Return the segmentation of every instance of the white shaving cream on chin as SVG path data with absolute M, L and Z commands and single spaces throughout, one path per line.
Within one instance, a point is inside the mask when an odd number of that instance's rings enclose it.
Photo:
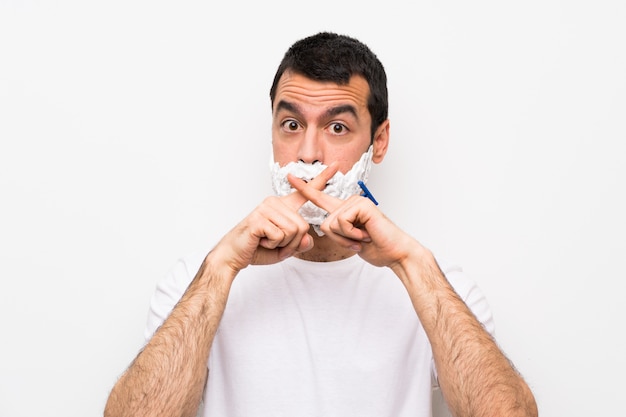
M 373 145 L 368 149 L 346 174 L 337 172 L 328 182 L 323 192 L 334 197 L 344 200 L 353 195 L 360 194 L 362 190 L 357 181 L 367 182 L 372 163 Z M 282 168 L 271 157 L 270 168 L 272 179 L 272 186 L 276 196 L 285 196 L 295 191 L 287 180 L 288 173 L 307 181 L 311 180 L 321 173 L 327 166 L 321 163 L 308 164 L 301 161 L 289 163 Z M 319 236 L 324 234 L 319 227 L 328 215 L 326 211 L 309 201 L 300 208 L 299 213 L 308 223 L 312 225 Z

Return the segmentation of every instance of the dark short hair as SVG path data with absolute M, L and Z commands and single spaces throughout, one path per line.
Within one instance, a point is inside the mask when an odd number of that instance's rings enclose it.
M 372 119 L 371 133 L 373 138 L 375 130 L 388 118 L 388 102 L 387 79 L 383 65 L 374 53 L 365 44 L 354 38 L 329 32 L 322 32 L 305 38 L 294 43 L 285 54 L 276 72 L 270 91 L 271 104 L 273 108 L 278 82 L 281 77 L 287 70 L 304 76 L 312 80 L 323 82 L 334 82 L 340 85 L 347 85 L 353 75 L 363 76 L 369 85 L 368 109 Z

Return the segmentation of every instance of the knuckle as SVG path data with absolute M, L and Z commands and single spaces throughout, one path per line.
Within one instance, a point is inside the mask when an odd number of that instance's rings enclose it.
M 263 205 L 274 205 L 279 199 L 279 197 L 272 195 L 271 196 L 267 196 L 263 201 Z

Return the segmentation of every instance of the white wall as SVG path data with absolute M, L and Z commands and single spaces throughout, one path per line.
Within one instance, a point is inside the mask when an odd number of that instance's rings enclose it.
M 622 407 L 625 365 L 623 271 L 626 228 L 624 213 L 626 82 L 626 2 L 534 0 L 524 2 L 472 1 L 373 2 L 353 1 L 216 3 L 206 2 L 0 0 L 0 416 L 100 416 L 109 390 L 141 345 L 148 300 L 156 283 L 179 256 L 204 247 L 228 230 L 270 191 L 265 175 L 270 147 L 268 88 L 284 50 L 296 39 L 324 29 L 353 35 L 368 43 L 386 65 L 390 81 L 392 143 L 386 162 L 374 168 L 371 188 L 384 211 L 442 257 L 460 262 L 487 294 L 495 313 L 498 341 L 534 389 L 542 417 L 616 415 Z

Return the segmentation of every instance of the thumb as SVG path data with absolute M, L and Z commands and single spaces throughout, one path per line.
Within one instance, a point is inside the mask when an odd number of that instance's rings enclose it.
M 314 241 L 312 237 L 307 233 L 302 238 L 298 246 L 294 249 L 287 247 L 280 248 L 278 251 L 278 256 L 281 261 L 292 256 L 297 253 L 302 253 L 308 251 L 312 249 L 314 245 Z

